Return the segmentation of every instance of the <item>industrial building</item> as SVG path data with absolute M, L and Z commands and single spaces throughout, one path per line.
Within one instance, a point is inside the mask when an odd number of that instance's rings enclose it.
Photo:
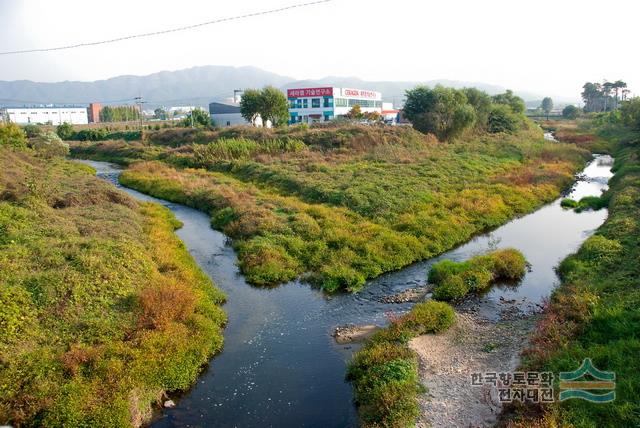
M 214 124 L 219 127 L 225 127 L 251 124 L 241 115 L 239 103 L 231 102 L 213 102 L 209 104 L 209 113 Z M 257 127 L 263 127 L 263 120 L 258 116 L 252 124 Z M 271 127 L 270 121 L 267 121 L 267 127 Z
M 382 97 L 380 92 L 361 89 L 326 87 L 318 88 L 302 88 L 290 89 L 286 92 L 289 103 L 290 124 L 327 122 L 337 117 L 346 115 L 355 105 L 359 105 L 363 113 L 370 113 L 375 112 L 382 114 L 383 110 Z
M 0 110 L 0 117 L 10 122 L 22 125 L 31 124 L 46 124 L 59 125 L 65 122 L 72 124 L 88 124 L 88 117 L 87 108 L 81 107 L 8 107 Z

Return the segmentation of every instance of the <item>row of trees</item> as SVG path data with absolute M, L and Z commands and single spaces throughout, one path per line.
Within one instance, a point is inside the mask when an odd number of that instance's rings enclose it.
M 106 106 L 101 109 L 99 116 L 101 122 L 119 122 L 128 121 L 139 120 L 140 116 L 140 110 L 135 106 Z
M 510 90 L 492 97 L 485 92 L 474 88 L 454 89 L 438 85 L 434 88 L 419 86 L 406 92 L 406 100 L 404 108 L 404 116 L 413 123 L 414 128 L 424 133 L 431 133 L 435 135 L 441 140 L 447 140 L 457 137 L 466 130 L 473 128 L 480 132 L 498 133 L 503 132 L 512 133 L 517 131 L 524 122 L 525 103 L 523 99 L 515 95 Z
M 614 110 L 618 108 L 621 102 L 627 99 L 630 92 L 627 88 L 627 84 L 621 80 L 614 82 L 605 81 L 601 84 L 597 83 L 588 82 L 583 85 L 583 91 L 581 95 L 585 103 L 584 112 L 604 112 Z

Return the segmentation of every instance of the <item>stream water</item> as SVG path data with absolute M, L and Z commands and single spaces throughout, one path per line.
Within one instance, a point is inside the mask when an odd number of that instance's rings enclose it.
M 515 247 L 521 250 L 531 264 L 531 269 L 519 285 L 499 285 L 477 300 L 478 309 L 489 318 L 497 318 L 505 300 L 513 301 L 523 311 L 532 310 L 559 283 L 553 267 L 575 249 L 606 219 L 606 210 L 577 213 L 561 209 L 559 199 L 531 214 L 514 220 L 489 233 L 478 236 L 467 243 L 440 256 L 370 280 L 362 293 L 328 296 L 304 283 L 292 282 L 273 288 L 258 288 L 247 284 L 236 266 L 236 256 L 223 234 L 211 229 L 208 215 L 193 209 L 153 198 L 130 189 L 123 189 L 138 199 L 158 202 L 169 207 L 184 225 L 177 233 L 200 266 L 228 296 L 225 308 L 230 321 L 224 332 L 225 343 L 223 352 L 215 357 L 193 387 L 177 398 L 178 406 L 165 411 L 152 427 L 349 427 L 358 425 L 351 385 L 345 381 L 345 367 L 355 348 L 336 344 L 330 334 L 336 326 L 347 324 L 386 324 L 386 314 L 391 311 L 400 313 L 409 309 L 412 303 L 390 304 L 381 303 L 380 298 L 425 284 L 429 267 L 436 261 L 443 259 L 463 260 L 493 248 Z M 612 159 L 607 156 L 596 156 L 579 177 L 569 196 L 577 199 L 589 195 L 599 195 L 607 187 Z M 98 175 L 117 184 L 118 167 L 104 162 L 82 161 L 96 168 Z

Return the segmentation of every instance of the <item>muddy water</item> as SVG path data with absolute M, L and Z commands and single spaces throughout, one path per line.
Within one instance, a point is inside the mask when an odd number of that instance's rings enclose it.
M 487 234 L 478 237 L 438 258 L 414 264 L 402 270 L 384 275 L 369 282 L 364 291 L 356 295 L 326 296 L 307 285 L 293 282 L 271 289 L 252 287 L 246 283 L 236 267 L 236 256 L 222 233 L 211 230 L 208 216 L 196 210 L 152 198 L 129 189 L 124 189 L 139 199 L 159 202 L 169 207 L 185 226 L 177 232 L 199 264 L 229 297 L 225 309 L 229 317 L 223 353 L 216 356 L 191 390 L 179 397 L 177 407 L 167 411 L 152 426 L 159 427 L 344 427 L 358 425 L 351 387 L 344 379 L 345 366 L 354 348 L 335 344 L 329 335 L 335 326 L 349 323 L 385 325 L 387 311 L 404 312 L 411 304 L 382 304 L 381 298 L 425 283 L 428 268 L 436 261 L 444 258 L 462 260 L 491 249 L 511 246 L 519 248 L 531 263 L 531 270 L 519 285 L 499 285 L 477 300 L 477 307 L 489 317 L 499 317 L 505 301 L 513 301 L 521 311 L 534 310 L 543 297 L 548 295 L 558 281 L 553 269 L 563 257 L 574 251 L 606 218 L 606 211 L 576 213 L 561 209 L 558 200 L 529 215 L 515 220 Z M 599 156 L 588 165 L 569 195 L 577 199 L 587 195 L 599 195 L 605 188 L 610 174 L 611 158 Z M 99 175 L 116 183 L 119 170 L 111 164 L 86 161 L 98 170 Z

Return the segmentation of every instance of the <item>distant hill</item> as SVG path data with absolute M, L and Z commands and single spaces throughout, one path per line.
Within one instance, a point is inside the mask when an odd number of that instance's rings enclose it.
M 342 77 L 332 76 L 314 80 L 298 80 L 266 71 L 255 67 L 203 66 L 175 71 L 165 71 L 144 76 L 121 76 L 93 82 L 70 81 L 49 83 L 26 81 L 0 81 L 0 105 L 69 104 L 87 104 L 91 102 L 100 102 L 104 104 L 132 103 L 135 96 L 142 96 L 147 103 L 144 108 L 154 108 L 160 105 L 186 105 L 207 106 L 210 101 L 222 100 L 232 97 L 234 89 L 241 89 L 271 85 L 284 89 L 293 87 L 320 86 L 354 87 L 374 90 L 382 92 L 384 99 L 397 105 L 401 103 L 405 91 L 419 84 L 431 86 L 438 84 L 459 88 L 473 86 L 492 94 L 503 92 L 506 88 L 477 82 L 466 82 L 447 80 L 436 80 L 421 82 L 367 81 L 354 77 Z M 526 100 L 538 100 L 543 98 L 539 95 L 514 91 Z

